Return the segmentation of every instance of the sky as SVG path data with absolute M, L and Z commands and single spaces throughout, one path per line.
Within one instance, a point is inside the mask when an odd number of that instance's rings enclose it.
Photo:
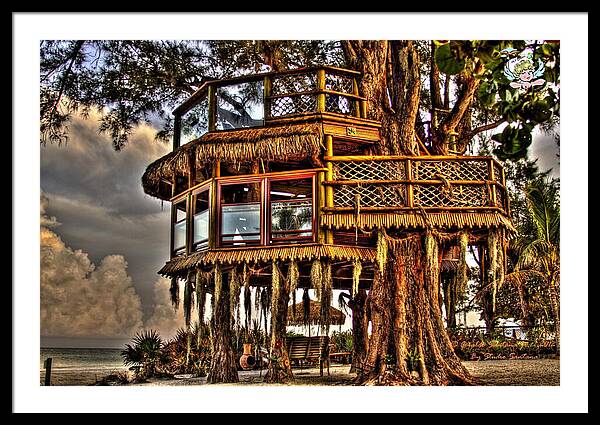
M 170 305 L 168 294 L 169 281 L 156 274 L 168 259 L 169 224 L 170 210 L 168 204 L 144 194 L 141 183 L 141 177 L 147 165 L 169 151 L 170 146 L 154 140 L 155 130 L 147 125 L 139 126 L 122 152 L 113 150 L 109 137 L 99 134 L 97 116 L 92 115 L 87 119 L 75 116 L 70 127 L 70 138 L 67 144 L 40 146 L 41 291 L 40 304 L 42 345 L 67 345 L 120 346 L 139 329 L 148 326 L 159 328 L 163 337 L 170 337 L 182 324 L 181 311 L 164 310 L 165 303 Z

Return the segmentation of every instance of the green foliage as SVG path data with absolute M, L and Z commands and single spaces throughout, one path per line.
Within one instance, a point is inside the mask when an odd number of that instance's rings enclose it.
M 71 116 L 78 111 L 86 116 L 94 110 L 101 114 L 99 130 L 112 138 L 114 148 L 119 151 L 126 145 L 134 128 L 140 123 L 157 123 L 161 128 L 155 136 L 164 142 L 172 136 L 173 124 L 170 113 L 206 81 L 268 70 L 268 65 L 285 69 L 319 64 L 342 65 L 341 49 L 338 41 L 302 40 L 265 41 L 257 40 L 196 41 L 192 40 L 45 40 L 40 43 L 40 89 L 41 143 L 66 143 L 68 139 L 68 126 Z M 198 115 L 189 119 L 202 120 Z
M 435 61 L 440 71 L 446 74 L 452 75 L 460 73 L 465 67 L 465 60 L 459 57 L 453 50 L 450 43 L 439 45 L 435 52 Z
M 351 330 L 344 331 L 336 331 L 332 332 L 330 339 L 334 346 L 337 352 L 352 352 L 353 348 L 353 336 Z
M 499 146 L 494 151 L 494 153 L 499 159 L 504 160 L 509 159 L 516 160 L 521 159 L 526 157 L 528 148 L 532 142 L 532 137 L 531 133 L 532 127 L 525 125 L 518 127 L 514 127 L 509 125 L 504 128 L 502 133 L 493 135 L 492 140 L 499 142 Z
M 147 330 L 145 331 L 137 332 L 132 340 L 132 344 L 126 344 L 125 349 L 121 351 L 121 355 L 126 366 L 134 366 L 136 371 L 136 376 L 143 379 L 154 376 L 158 368 L 168 361 L 163 351 L 164 342 L 156 330 Z
M 407 363 L 407 367 L 409 371 L 418 371 L 420 360 L 421 362 L 421 357 L 417 349 L 415 348 L 414 348 L 408 352 L 407 355 L 406 361 Z

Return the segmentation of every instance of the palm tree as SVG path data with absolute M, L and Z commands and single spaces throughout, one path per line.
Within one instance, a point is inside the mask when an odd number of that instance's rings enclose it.
M 163 351 L 164 342 L 156 330 L 146 330 L 141 332 L 137 332 L 132 340 L 132 344 L 126 344 L 125 349 L 121 351 L 121 355 L 126 366 L 134 366 L 137 368 L 136 377 L 143 379 L 153 376 L 166 361 Z
M 544 283 L 548 291 L 555 329 L 555 335 L 557 350 L 560 350 L 560 319 L 559 302 L 560 280 L 560 253 L 559 249 L 560 239 L 560 212 L 558 188 L 554 183 L 539 179 L 530 184 L 526 190 L 528 210 L 535 225 L 536 231 L 535 239 L 531 240 L 526 237 L 517 240 L 515 248 L 519 253 L 519 257 L 513 272 L 506 276 L 506 281 L 514 284 L 517 288 L 522 305 L 522 310 L 526 315 L 528 310 L 524 295 L 524 285 L 530 279 L 539 279 Z

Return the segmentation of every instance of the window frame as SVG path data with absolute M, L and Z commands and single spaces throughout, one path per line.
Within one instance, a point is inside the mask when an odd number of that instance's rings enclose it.
M 172 199 L 171 214 L 171 227 L 170 250 L 170 257 L 172 258 L 188 254 L 187 250 L 188 242 L 189 222 L 188 224 L 189 206 L 189 193 L 184 193 Z M 185 234 L 183 246 L 175 247 L 175 226 L 183 221 L 186 224 L 184 236 Z M 177 216 L 177 205 L 185 202 L 185 217 L 181 220 L 176 220 Z
M 266 177 L 267 183 L 266 199 L 267 219 L 265 225 L 267 231 L 266 246 L 286 244 L 287 243 L 316 242 L 316 220 L 317 216 L 315 208 L 316 198 L 316 172 L 310 173 L 300 173 L 292 175 Z M 281 233 L 279 232 L 273 232 L 272 223 L 271 183 L 274 181 L 306 180 L 304 179 L 311 179 L 311 228 L 310 230 L 311 236 L 300 236 L 285 238 L 273 238 L 273 233 Z M 300 200 L 284 200 L 282 202 L 297 202 Z M 308 233 L 306 230 L 297 233 Z M 305 197 L 302 201 L 308 200 Z
M 189 238 L 190 252 L 196 252 L 209 249 L 211 227 L 210 225 L 212 217 L 211 207 L 212 199 L 211 200 L 212 190 L 211 186 L 212 180 L 209 180 L 190 190 L 190 204 L 191 206 L 189 228 Z M 208 194 L 208 234 L 206 239 L 201 241 L 196 242 L 194 239 L 194 218 L 196 215 L 196 200 L 198 195 L 207 192 Z M 203 244 L 204 246 L 200 247 L 197 246 Z

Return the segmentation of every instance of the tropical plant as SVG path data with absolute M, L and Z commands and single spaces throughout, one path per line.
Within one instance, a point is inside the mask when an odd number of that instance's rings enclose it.
M 132 340 L 132 344 L 126 344 L 125 349 L 121 351 L 121 355 L 126 366 L 133 366 L 137 380 L 143 380 L 147 378 L 152 377 L 161 372 L 162 366 L 166 364 L 168 360 L 163 350 L 164 342 L 156 330 L 145 330 L 137 333 Z
M 559 231 L 560 221 L 559 192 L 556 182 L 539 179 L 531 184 L 526 190 L 529 211 L 536 227 L 536 238 L 532 240 L 522 238 L 516 241 L 516 248 L 519 252 L 519 256 L 513 272 L 506 275 L 506 281 L 514 284 L 519 293 L 524 293 L 523 287 L 529 279 L 541 281 L 548 293 L 555 330 L 555 339 L 558 351 L 560 346 L 560 317 L 559 304 L 560 270 L 560 255 L 559 251 L 560 235 Z
M 332 332 L 332 334 L 330 338 L 335 347 L 335 350 L 339 352 L 352 352 L 353 348 L 353 335 L 351 330 L 344 331 L 336 331 Z

